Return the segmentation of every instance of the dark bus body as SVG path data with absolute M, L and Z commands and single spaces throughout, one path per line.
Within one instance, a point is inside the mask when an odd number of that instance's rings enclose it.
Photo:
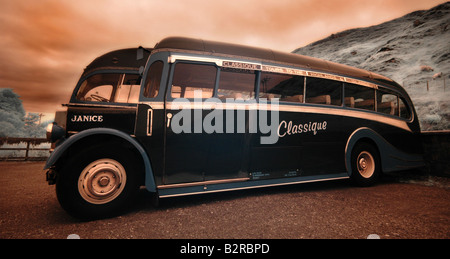
M 153 49 L 140 48 L 114 51 L 97 58 L 86 68 L 73 92 L 66 111 L 57 114 L 56 123 L 48 127 L 48 135 L 56 146 L 45 167 L 49 183 L 56 183 L 57 196 L 63 208 L 76 217 L 95 218 L 113 215 L 130 202 L 139 186 L 144 186 L 158 198 L 317 181 L 349 178 L 359 185 L 367 186 L 375 183 L 381 173 L 423 166 L 421 145 L 419 139 L 420 127 L 413 103 L 404 89 L 389 78 L 363 70 L 300 55 L 238 45 L 176 37 L 161 40 Z

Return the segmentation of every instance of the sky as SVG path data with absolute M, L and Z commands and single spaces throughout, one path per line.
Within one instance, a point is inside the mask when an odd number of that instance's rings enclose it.
M 131 1 L 115 0 L 0 0 L 1 9 L 0 16 L 0 88 L 11 88 L 20 96 L 26 111 L 44 113 L 43 121 L 50 118 L 55 111 L 63 109 L 61 104 L 68 103 L 71 94 L 84 68 L 96 57 L 112 50 L 139 46 L 152 47 L 163 38 L 170 36 L 182 36 L 249 45 L 289 52 L 335 33 L 349 29 L 376 25 L 397 18 L 414 11 L 428 9 L 447 1 L 441 0 L 135 0 Z

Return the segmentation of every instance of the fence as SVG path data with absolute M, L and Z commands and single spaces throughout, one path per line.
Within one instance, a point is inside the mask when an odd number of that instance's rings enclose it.
M 449 74 L 438 73 L 433 76 L 434 77 L 430 77 L 427 79 L 422 79 L 427 81 L 420 81 L 423 82 L 419 84 L 421 88 L 426 89 L 427 92 L 431 91 L 440 92 L 445 92 L 449 90 L 447 85 L 449 80 L 450 76 Z M 417 81 L 416 84 L 418 84 Z
M 48 159 L 50 148 L 50 144 L 46 138 L 20 138 L 6 137 L 2 137 L 0 140 L 0 161 L 40 161 Z M 35 151 L 40 151 L 37 156 L 31 154 Z M 46 143 L 48 143 L 48 147 L 43 147 L 41 146 Z M 18 154 L 14 151 L 18 151 L 23 154 Z M 21 145 L 22 143 L 27 145 Z M 4 147 L 6 145 L 9 147 Z
M 427 92 L 430 91 L 430 87 L 434 89 L 440 89 L 444 91 L 442 92 L 446 92 L 447 88 L 446 84 L 446 80 L 445 76 L 442 76 L 442 78 L 435 78 L 428 80 L 427 79 L 426 86 Z

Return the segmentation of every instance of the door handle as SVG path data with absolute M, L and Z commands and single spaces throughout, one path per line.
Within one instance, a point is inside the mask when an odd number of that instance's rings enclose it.
M 171 127 L 170 126 L 171 118 L 173 117 L 172 113 L 167 113 L 167 128 Z
M 152 132 L 153 116 L 153 111 L 152 109 L 148 109 L 147 112 L 147 136 L 152 136 Z

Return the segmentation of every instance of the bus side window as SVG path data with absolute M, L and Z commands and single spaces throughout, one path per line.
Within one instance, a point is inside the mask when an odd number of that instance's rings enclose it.
M 213 96 L 214 89 L 217 70 L 216 66 L 210 65 L 200 64 L 182 63 L 178 63 L 175 65 L 175 69 L 173 77 L 171 95 L 172 98 L 194 98 L 195 92 L 201 92 L 201 98 L 209 98 Z
M 411 113 L 405 101 L 401 98 L 399 98 L 399 112 L 400 117 L 406 119 L 410 119 L 411 117 Z
M 322 104 L 331 105 L 342 106 L 342 82 L 331 80 L 319 78 L 307 77 L 306 82 L 306 103 Z
M 345 105 L 348 107 L 363 109 L 374 111 L 375 109 L 375 89 L 357 85 L 353 84 L 346 83 L 344 91 L 345 93 Z
M 256 75 L 254 71 L 248 70 L 235 69 L 227 68 L 222 68 L 220 72 L 218 95 L 219 98 L 225 98 L 242 99 L 247 100 L 255 98 L 255 83 Z
M 145 83 L 144 94 L 145 97 L 150 98 L 154 98 L 158 96 L 161 79 L 163 67 L 163 62 L 161 61 L 156 61 L 150 66 Z
M 391 115 L 395 115 L 397 116 L 399 115 L 398 106 L 398 96 L 387 91 L 381 90 L 377 90 L 377 111 L 383 113 Z
M 265 98 L 269 100 L 273 98 L 280 98 L 280 101 L 292 102 L 296 102 L 303 103 L 304 95 L 304 76 L 297 76 L 263 72 L 265 73 L 261 73 L 259 98 Z
M 123 79 L 116 92 L 116 96 L 115 101 L 119 103 L 137 103 L 139 98 L 140 82 L 140 77 L 139 75 L 131 74 L 125 74 Z

